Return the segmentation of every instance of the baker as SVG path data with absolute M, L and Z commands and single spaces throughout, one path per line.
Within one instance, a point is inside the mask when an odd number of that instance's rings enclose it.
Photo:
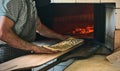
M 66 36 L 56 33 L 48 28 L 44 25 L 42 24 L 40 20 L 37 16 L 37 14 L 34 2 L 33 0 L 0 0 L 0 63 L 2 63 L 9 60 L 22 55 L 26 54 L 30 51 L 31 51 L 35 53 L 54 53 L 58 51 L 54 50 L 50 50 L 42 46 L 41 47 L 33 44 L 30 42 L 33 42 L 35 40 L 36 36 L 36 32 L 43 36 L 50 38 L 53 38 L 63 40 L 67 38 L 69 36 Z

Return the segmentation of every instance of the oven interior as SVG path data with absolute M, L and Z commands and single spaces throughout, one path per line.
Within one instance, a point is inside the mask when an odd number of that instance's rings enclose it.
M 60 34 L 73 36 L 79 38 L 85 39 L 96 40 L 108 46 L 108 48 L 113 49 L 114 36 L 115 26 L 115 4 L 108 3 L 108 4 L 103 3 L 99 4 L 95 3 L 96 4 L 87 3 L 83 4 L 85 3 L 52 3 L 50 4 L 45 6 L 39 7 L 37 8 L 38 12 L 38 16 L 39 16 L 42 22 L 43 23 L 49 28 Z M 39 38 L 38 36 L 37 38 Z

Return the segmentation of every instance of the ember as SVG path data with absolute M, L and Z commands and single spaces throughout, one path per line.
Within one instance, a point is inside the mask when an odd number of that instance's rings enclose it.
M 94 31 L 94 30 L 93 26 L 88 26 L 84 28 L 82 27 L 75 28 L 72 32 L 72 34 L 87 34 L 95 32 Z

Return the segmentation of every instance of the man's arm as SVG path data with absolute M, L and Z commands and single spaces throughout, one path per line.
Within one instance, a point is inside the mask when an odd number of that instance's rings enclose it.
M 69 36 L 59 34 L 46 27 L 46 26 L 42 24 L 39 18 L 37 18 L 37 32 L 41 35 L 49 38 L 53 38 L 63 40 L 69 37 Z
M 20 38 L 12 31 L 12 27 L 14 26 L 14 22 L 8 18 L 4 16 L 1 16 L 0 19 L 0 40 L 1 40 L 5 42 L 9 45 L 13 47 L 25 50 L 34 51 L 36 53 L 53 53 L 57 51 L 52 51 L 48 49 L 41 47 L 35 45 L 25 41 Z

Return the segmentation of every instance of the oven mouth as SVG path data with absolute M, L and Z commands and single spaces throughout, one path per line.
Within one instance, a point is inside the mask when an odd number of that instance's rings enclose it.
M 102 43 L 106 44 L 112 48 L 113 48 L 115 26 L 115 4 L 113 3 L 99 3 L 101 4 L 93 3 L 50 3 L 52 4 L 42 7 L 38 8 L 38 14 L 41 19 L 42 22 L 51 29 L 58 33 L 67 35 L 76 36 L 83 39 L 91 39 L 96 40 Z M 80 25 L 78 25 L 79 24 L 84 23 L 82 24 L 86 23 L 87 22 L 88 27 L 84 27 Z M 88 36 L 88 34 L 87 35 L 87 36 L 82 34 L 87 33 L 89 33 L 91 34 L 92 31 L 92 35 Z M 77 27 L 74 28 L 71 27 L 75 26 L 76 26 L 72 24 L 78 23 Z M 73 28 L 70 31 L 67 30 L 66 32 L 67 27 L 68 29 L 69 27 Z M 88 25 L 90 22 L 92 25 L 92 27 Z M 81 32 L 81 30 L 84 30 L 84 32 Z M 86 29 L 86 28 L 87 28 L 87 32 Z M 88 30 L 91 29 L 93 30 Z M 70 24 L 71 26 L 69 26 Z M 80 26 L 79 28 L 78 26 Z M 73 34 L 74 33 L 76 34 Z M 79 33 L 81 34 L 78 34 Z

